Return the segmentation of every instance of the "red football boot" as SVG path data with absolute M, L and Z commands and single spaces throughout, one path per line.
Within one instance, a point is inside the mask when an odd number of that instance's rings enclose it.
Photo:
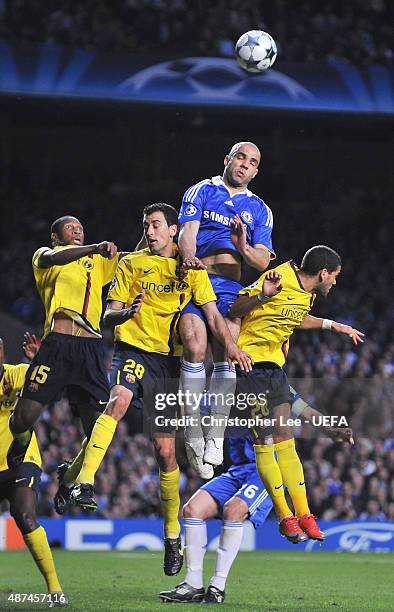
M 320 541 L 324 541 L 326 535 L 320 529 L 313 514 L 306 514 L 299 518 L 298 521 L 301 528 L 308 536 L 309 538 Z
M 285 537 L 294 544 L 300 543 L 307 540 L 308 538 L 304 530 L 300 526 L 296 517 L 290 516 L 282 519 L 279 523 L 279 530 L 281 535 Z

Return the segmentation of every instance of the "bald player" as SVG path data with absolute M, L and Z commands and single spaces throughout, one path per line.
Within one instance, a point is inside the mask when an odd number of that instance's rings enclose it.
M 257 146 L 250 142 L 239 142 L 234 145 L 224 159 L 224 170 L 222 175 L 203 180 L 189 188 L 184 194 L 179 219 L 181 226 L 179 238 L 179 249 L 185 269 L 207 269 L 217 298 L 218 309 L 226 319 L 234 340 L 238 338 L 240 319 L 229 321 L 228 310 L 242 288 L 240 282 L 242 261 L 263 273 L 271 259 L 275 257 L 271 237 L 273 222 L 272 212 L 262 199 L 250 191 L 248 185 L 258 174 L 261 155 Z M 191 390 L 198 398 L 205 388 L 205 376 L 204 361 L 207 345 L 206 325 L 202 311 L 191 301 L 182 312 L 179 328 L 184 348 L 181 373 L 181 384 L 184 390 Z M 222 347 L 212 338 L 214 368 L 209 391 L 216 398 L 211 404 L 211 415 L 218 417 L 215 422 L 226 422 L 221 417 L 228 415 L 232 403 L 224 401 L 235 393 L 236 377 L 235 370 L 230 367 Z M 204 441 L 201 428 L 186 429 L 185 438 L 189 461 L 198 472 L 203 464 L 220 465 L 223 460 L 223 441 L 224 427 L 211 426 Z M 195 417 L 198 406 L 190 403 L 184 409 Z

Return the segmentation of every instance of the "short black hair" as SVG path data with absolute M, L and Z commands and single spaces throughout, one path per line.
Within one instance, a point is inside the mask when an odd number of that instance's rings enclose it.
M 147 216 L 155 212 L 162 212 L 166 220 L 168 226 L 174 225 L 178 225 L 178 213 L 173 206 L 166 203 L 158 202 L 159 203 L 154 203 L 147 206 L 143 209 L 143 215 Z
M 325 269 L 329 272 L 335 271 L 341 264 L 341 258 L 337 252 L 331 248 L 323 245 L 317 245 L 308 250 L 303 257 L 301 264 L 301 271 L 310 276 L 315 276 L 320 270 Z
M 59 235 L 61 231 L 63 225 L 71 219 L 75 219 L 77 218 L 71 215 L 67 215 L 59 218 L 54 221 L 51 226 L 51 233 L 55 233 Z

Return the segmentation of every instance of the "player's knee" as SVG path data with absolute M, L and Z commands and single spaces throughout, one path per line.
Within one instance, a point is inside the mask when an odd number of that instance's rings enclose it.
M 248 509 L 245 503 L 242 499 L 238 498 L 233 498 L 224 504 L 223 509 L 223 519 L 233 521 L 239 521 L 243 522 L 247 518 L 248 514 Z
M 196 326 L 181 324 L 180 329 L 180 334 L 183 346 L 183 355 L 185 360 L 194 363 L 199 363 L 204 361 L 207 348 L 207 340 L 205 326 L 201 320 L 201 325 Z
M 175 449 L 175 443 L 174 439 L 170 438 L 155 438 L 153 441 L 154 449 L 157 462 L 161 470 L 166 471 L 174 471 L 177 467 L 177 463 Z
M 182 514 L 183 518 L 203 518 L 203 517 L 200 513 L 198 504 L 194 503 L 193 499 L 191 499 L 183 506 L 182 510 Z
M 11 507 L 10 512 L 15 521 L 17 526 L 23 535 L 24 535 L 33 531 L 39 527 L 35 512 L 31 510 L 22 510 L 17 507 Z
M 111 397 L 107 405 L 105 410 L 105 414 L 112 416 L 115 420 L 119 422 L 123 417 L 127 411 L 133 396 L 131 392 L 127 389 L 121 386 L 116 386 L 111 393 Z
M 195 336 L 193 336 L 188 339 L 183 340 L 183 356 L 186 361 L 193 363 L 200 363 L 204 361 L 207 348 L 206 342 L 200 340 Z

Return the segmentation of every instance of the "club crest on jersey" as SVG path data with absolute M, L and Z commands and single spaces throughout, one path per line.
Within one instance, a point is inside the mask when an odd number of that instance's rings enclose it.
M 129 373 L 127 373 L 125 377 L 127 383 L 128 382 L 130 384 L 134 383 L 136 379 L 136 378 L 133 374 Z
M 83 266 L 89 271 L 93 269 L 94 267 L 94 263 L 90 260 L 84 260 L 83 262 Z
M 248 211 L 242 211 L 240 215 L 243 221 L 249 225 L 253 222 L 253 218 L 252 214 Z
M 185 216 L 193 216 L 197 212 L 197 208 L 193 204 L 189 203 L 185 210 Z

